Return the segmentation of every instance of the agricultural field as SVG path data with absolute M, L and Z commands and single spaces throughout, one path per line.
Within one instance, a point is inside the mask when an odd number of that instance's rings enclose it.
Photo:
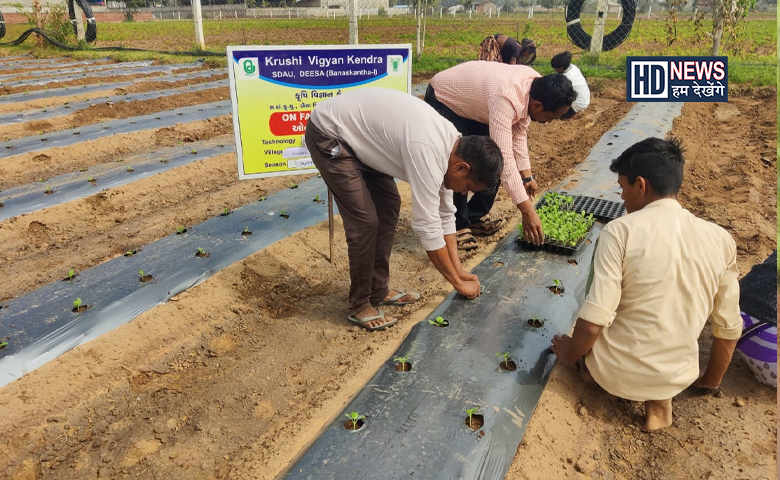
M 251 208 L 259 212 L 246 226 L 258 230 L 265 222 L 280 225 L 281 239 L 213 272 L 213 276 L 150 308 L 138 310 L 131 320 L 0 388 L 0 430 L 0 478 L 22 479 L 45 478 L 274 479 L 299 455 L 395 351 L 414 325 L 425 320 L 452 290 L 431 265 L 411 228 L 409 185 L 400 183 L 403 205 L 391 262 L 394 283 L 422 294 L 421 302 L 388 309 L 402 320 L 390 330 L 371 334 L 345 322 L 348 264 L 341 218 L 336 216 L 334 263 L 329 262 L 327 221 L 295 231 L 266 206 L 282 195 L 303 195 L 311 175 L 293 178 L 302 188 L 290 191 L 290 177 L 239 181 L 224 58 L 175 57 L 139 52 L 64 52 L 23 46 L 0 50 L 0 146 L 0 307 L 30 293 L 69 284 L 91 268 L 118 272 L 153 250 L 155 242 L 176 242 L 198 233 L 209 222 L 226 221 Z M 675 425 L 653 434 L 639 429 L 640 405 L 611 397 L 597 387 L 583 385 L 573 369 L 555 366 L 506 479 L 613 478 L 773 478 L 776 474 L 776 392 L 755 382 L 748 368 L 735 356 L 720 391 L 706 396 L 687 391 L 675 399 Z M 670 134 L 682 139 L 687 152 L 686 176 L 680 200 L 685 208 L 726 228 L 737 242 L 739 268 L 743 274 L 777 248 L 777 113 L 765 107 L 777 103 L 777 92 L 763 71 L 776 74 L 776 22 L 760 19 L 749 22 L 737 61 L 748 65 L 731 80 L 729 103 L 686 103 Z M 529 142 L 532 166 L 543 190 L 556 188 L 589 153 L 595 144 L 631 110 L 618 66 L 629 54 L 705 54 L 707 42 L 687 32 L 673 47 L 665 47 L 663 21 L 640 22 L 625 45 L 582 70 L 591 78 L 592 104 L 577 120 L 530 125 Z M 217 52 L 236 44 L 346 43 L 346 22 L 262 21 L 206 21 L 206 49 Z M 525 31 L 526 18 L 502 18 L 489 21 L 430 20 L 425 54 L 414 71 L 416 84 L 457 60 L 474 57 L 475 46 L 487 33 Z M 191 48 L 191 22 L 100 24 L 98 45 L 181 51 Z M 412 20 L 361 20 L 362 43 L 414 42 Z M 510 220 L 498 236 L 477 239 L 481 248 L 461 256 L 467 270 L 476 267 L 519 221 L 516 209 L 501 190 L 493 213 Z M 543 72 L 550 54 L 572 47 L 554 19 L 535 19 L 526 34 L 538 41 Z M 193 247 L 141 266 L 151 276 L 166 262 L 184 270 L 199 260 Z M 3 324 L 4 307 L 0 312 L 0 337 L 12 345 L 16 326 Z M 140 289 L 136 267 L 128 279 L 130 301 Z M 19 213 L 4 214 L 26 196 L 33 199 Z M 15 38 L 27 26 L 10 24 L 7 38 Z M 708 356 L 709 332 L 701 340 L 703 362 Z M 18 57 L 31 51 L 53 63 Z M 86 291 L 84 304 L 100 302 Z M 155 64 L 129 65 L 152 58 Z M 107 55 L 126 61 L 123 68 Z

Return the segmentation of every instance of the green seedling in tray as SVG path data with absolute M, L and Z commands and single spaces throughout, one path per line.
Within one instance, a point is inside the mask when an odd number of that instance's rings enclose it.
M 588 215 L 571 210 L 574 199 L 570 196 L 550 192 L 543 197 L 543 205 L 536 210 L 540 218 L 545 236 L 545 242 L 550 243 L 556 242 L 568 246 L 575 246 L 587 233 L 594 221 L 593 215 Z M 522 225 L 518 225 L 519 229 L 522 235 Z

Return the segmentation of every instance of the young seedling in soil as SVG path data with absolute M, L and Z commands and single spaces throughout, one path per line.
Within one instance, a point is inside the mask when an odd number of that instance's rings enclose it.
M 139 281 L 144 283 L 153 280 L 153 276 L 151 275 L 146 275 L 143 270 L 139 270 Z
M 194 155 L 195 154 L 197 154 L 197 150 L 194 148 L 192 148 L 190 152 L 190 153 Z
M 220 214 L 220 216 L 227 216 L 231 214 L 233 212 L 228 208 L 226 206 Z
M 285 210 L 281 210 L 279 216 L 285 219 L 289 219 L 289 215 L 288 214 Z
M 529 325 L 535 328 L 540 328 L 544 326 L 544 319 L 541 318 L 536 316 L 532 316 L 534 317 L 529 318 L 527 322 Z
M 558 295 L 563 294 L 565 289 L 561 281 L 557 279 L 553 279 L 553 285 L 552 285 L 548 287 L 551 292 Z
M 187 229 L 184 227 L 178 227 L 176 233 L 178 235 L 179 235 L 183 234 L 187 232 Z
M 45 191 L 44 190 L 44 194 L 49 195 L 54 193 L 54 190 L 50 188 L 52 187 L 47 187 Z
M 471 408 L 466 410 L 467 417 L 465 420 L 465 424 L 470 428 L 475 431 L 480 429 L 484 424 L 484 419 L 483 415 L 477 413 L 479 410 L 478 406 L 477 408 Z
M 126 170 L 128 172 L 134 172 L 134 168 L 132 166 L 128 166 Z
M 83 305 L 81 300 L 82 299 L 78 298 L 73 302 L 73 307 L 72 312 L 76 313 L 80 313 L 88 309 L 90 307 L 87 305 Z
M 449 324 L 449 322 L 439 315 L 435 320 L 428 320 L 429 324 L 439 327 L 447 327 Z
M 395 369 L 402 372 L 406 372 L 411 370 L 412 364 L 407 361 L 410 355 L 408 353 L 406 356 L 400 357 L 395 357 L 392 361 L 397 362 L 395 365 Z
M 325 203 L 324 200 L 321 199 L 319 195 L 316 195 L 314 199 L 313 198 L 313 202 L 322 204 Z
M 138 251 L 136 250 L 130 250 L 124 253 L 125 258 L 126 257 L 131 257 L 137 254 Z
M 345 428 L 349 430 L 354 431 L 361 429 L 364 425 L 365 421 L 365 415 L 361 415 L 357 412 L 352 412 L 349 414 L 344 414 L 349 420 L 344 423 Z
M 41 183 L 43 183 L 47 181 L 49 179 L 45 178 L 39 178 L 38 182 L 39 181 Z
M 241 233 L 241 235 L 246 236 L 252 235 L 252 231 L 250 231 L 248 226 L 245 226 L 244 230 Z
M 195 255 L 197 257 L 201 258 L 206 257 L 210 257 L 210 253 L 206 252 L 201 248 L 199 246 Z
M 298 188 L 298 184 L 295 182 L 290 182 L 289 187 L 290 189 L 294 189 Z
M 92 176 L 88 177 L 87 181 L 92 184 L 94 185 L 96 184 L 96 180 L 92 177 L 90 177 Z
M 499 367 L 503 370 L 510 371 L 514 371 L 517 367 L 514 361 L 510 359 L 511 353 L 507 352 L 503 353 L 497 352 L 496 356 L 504 360 L 499 363 Z
M 1 341 L 3 342 L 0 342 L 0 350 L 4 349 L 8 344 L 9 343 L 5 341 Z
M 261 196 L 258 200 L 259 201 L 265 201 L 266 199 L 266 197 L 265 196 Z
M 62 280 L 68 281 L 72 281 L 75 279 L 76 275 L 75 269 L 70 269 L 67 277 Z

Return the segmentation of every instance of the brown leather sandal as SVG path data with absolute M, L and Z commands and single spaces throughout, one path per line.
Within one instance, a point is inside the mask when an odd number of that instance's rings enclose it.
M 474 223 L 469 226 L 473 235 L 485 236 L 492 235 L 499 231 L 503 227 L 506 222 L 502 219 L 491 219 L 489 215 L 485 215 L 478 222 Z
M 478 248 L 478 245 L 472 234 L 471 230 L 467 227 L 456 232 L 457 246 L 458 250 L 468 251 L 473 250 Z

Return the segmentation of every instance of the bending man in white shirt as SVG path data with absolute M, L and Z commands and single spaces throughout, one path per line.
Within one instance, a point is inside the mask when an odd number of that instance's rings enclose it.
M 418 293 L 389 288 L 389 262 L 401 201 L 393 177 L 409 182 L 411 188 L 413 221 L 412 225 L 432 263 L 460 294 L 472 300 L 480 294 L 480 285 L 477 276 L 465 271 L 460 263 L 455 236 L 455 208 L 452 201 L 453 191 L 464 193 L 497 188 L 503 166 L 500 149 L 488 136 L 461 136 L 453 125 L 422 100 L 402 92 L 380 88 L 360 88 L 319 103 L 312 113 L 307 126 L 305 140 L 314 163 L 333 193 L 344 223 L 350 264 L 349 321 L 371 331 L 383 329 L 397 322 L 382 311 L 381 305 L 406 305 L 420 299 Z

